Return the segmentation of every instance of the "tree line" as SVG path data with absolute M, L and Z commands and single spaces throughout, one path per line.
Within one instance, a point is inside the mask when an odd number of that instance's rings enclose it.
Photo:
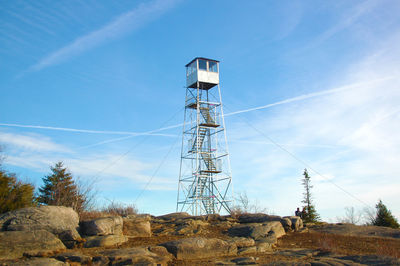
M 79 213 L 89 210 L 94 206 L 95 194 L 93 190 L 93 184 L 85 184 L 74 178 L 69 170 L 64 166 L 63 162 L 56 162 L 54 166 L 50 166 L 50 173 L 42 178 L 43 185 L 35 192 L 35 186 L 28 182 L 24 182 L 18 179 L 16 175 L 3 169 L 2 164 L 3 157 L 0 157 L 0 213 L 4 213 L 10 211 L 21 208 L 42 205 L 50 205 L 71 207 Z
M 33 184 L 23 182 L 18 179 L 15 174 L 9 173 L 1 168 L 0 169 L 0 213 L 2 213 L 21 208 L 42 205 L 50 205 L 71 207 L 72 208 L 79 213 L 85 210 L 90 209 L 93 199 L 89 192 L 89 188 L 84 188 L 80 186 L 69 171 L 62 162 L 57 162 L 55 165 L 50 167 L 51 173 L 42 178 L 43 184 L 39 189 L 37 193 L 35 193 L 35 188 Z

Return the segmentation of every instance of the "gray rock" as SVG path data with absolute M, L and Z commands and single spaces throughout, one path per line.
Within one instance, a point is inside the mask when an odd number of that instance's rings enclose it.
M 238 249 L 238 253 L 236 253 L 240 256 L 242 256 L 256 253 L 257 251 L 257 247 L 255 246 L 251 246 L 253 247 L 245 247 Z
M 60 261 L 59 261 L 53 258 L 31 258 L 21 261 L 14 262 L 9 264 L 5 264 L 5 265 L 22 266 L 66 266 L 70 264 Z
M 303 228 L 303 222 L 301 218 L 297 216 L 285 216 L 287 217 L 282 217 L 285 218 L 290 219 L 291 221 L 291 226 L 292 230 L 297 231 L 302 228 Z
M 228 234 L 231 236 L 246 237 L 250 237 L 256 240 L 260 239 L 265 238 L 269 235 L 271 231 L 274 232 L 275 236 L 278 238 L 284 235 L 285 235 L 285 231 L 280 222 L 276 221 L 271 221 L 273 222 L 266 222 L 262 224 L 257 223 L 247 224 L 242 224 L 235 226 L 231 227 L 228 231 Z
M 94 257 L 93 257 L 92 261 L 92 265 L 95 266 L 99 265 L 100 266 L 109 265 L 109 259 L 107 257 L 101 256 L 96 256 Z
M 91 262 L 92 261 L 92 257 L 78 253 L 79 252 L 64 252 L 66 253 L 57 254 L 59 255 L 55 256 L 56 259 L 65 262 L 75 262 L 87 264 Z
M 32 253 L 46 251 L 44 252 L 49 252 L 62 250 L 66 248 L 62 242 L 53 234 L 47 231 L 43 230 L 38 230 L 34 231 L 10 231 L 0 232 L 0 259 L 10 259 L 21 258 L 23 254 L 27 252 Z
M 0 226 L 2 231 L 22 231 L 45 230 L 57 235 L 62 241 L 80 241 L 80 236 L 77 230 L 79 222 L 79 218 L 77 213 L 72 208 L 60 206 L 41 206 L 37 207 L 32 207 L 15 210 L 0 215 Z
M 257 213 L 255 214 L 243 214 L 238 217 L 238 221 L 241 223 L 262 223 L 274 221 L 278 221 L 281 222 L 282 226 L 284 227 L 285 231 L 291 231 L 292 225 L 292 224 L 291 220 L 287 218 L 283 218 L 279 216 L 263 214 L 264 213 Z
M 222 240 L 213 238 L 209 239 L 204 238 L 200 237 L 194 238 L 187 238 L 175 241 L 169 242 L 164 243 L 159 245 L 163 246 L 179 260 L 189 259 L 214 258 L 222 256 L 229 256 L 237 254 L 237 249 L 236 245 Z
M 239 248 L 255 246 L 255 242 L 254 239 L 245 237 L 235 237 L 230 239 L 227 241 L 234 244 Z
M 237 265 L 253 265 L 257 264 L 255 258 L 253 257 L 243 257 L 239 258 L 236 258 L 232 260 L 231 261 L 235 263 Z
M 209 223 L 202 220 L 185 219 L 177 223 L 177 227 L 175 231 L 176 236 L 177 235 L 183 235 L 188 236 L 196 234 L 202 232 L 205 228 L 209 226 Z
M 151 229 L 150 220 L 150 216 L 133 216 L 123 217 L 123 231 L 126 236 L 133 237 L 151 237 L 152 234 Z
M 122 217 L 118 216 L 113 216 L 115 217 L 105 217 L 99 218 L 92 220 L 81 222 L 80 226 L 80 230 L 82 234 L 82 235 L 89 236 L 95 236 L 118 235 L 122 235 L 123 224 L 123 220 Z
M 275 253 L 281 255 L 296 258 L 304 258 L 316 256 L 318 255 L 320 251 L 311 249 L 301 248 L 295 248 L 291 249 L 284 249 L 276 251 Z
M 342 260 L 333 258 L 322 258 L 320 259 L 316 259 L 316 260 L 311 262 L 311 266 L 360 266 L 365 264 L 354 263 L 356 262 L 346 260 Z
M 271 252 L 273 247 L 273 244 L 266 242 L 257 242 L 256 245 L 257 249 L 257 253 L 262 253 Z
M 169 257 L 164 257 L 150 251 L 146 248 L 139 247 L 135 247 L 135 248 L 107 250 L 100 252 L 101 255 L 107 257 L 112 263 L 112 265 L 154 265 L 161 264 L 165 265 L 172 259 Z
M 123 235 L 108 235 L 104 236 L 90 236 L 86 238 L 86 243 L 85 241 L 84 246 L 85 248 L 98 247 L 108 247 L 112 246 L 119 245 L 128 241 L 127 237 Z
M 171 260 L 172 260 L 173 256 L 172 254 L 168 252 L 168 251 L 165 247 L 161 246 L 150 246 L 152 247 L 148 247 L 148 250 L 153 253 L 158 255 L 158 256 L 167 258 Z

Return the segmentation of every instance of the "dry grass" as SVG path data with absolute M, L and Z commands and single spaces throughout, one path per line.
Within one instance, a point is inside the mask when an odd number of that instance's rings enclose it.
M 297 233 L 289 234 L 281 238 L 278 243 L 279 247 L 291 248 L 296 247 L 316 249 L 329 252 L 346 255 L 372 255 L 389 256 L 397 258 L 400 258 L 400 239 L 373 237 L 350 236 L 328 233 Z
M 121 203 L 119 203 L 111 202 L 109 205 L 102 208 L 100 210 L 84 211 L 79 214 L 80 221 L 85 221 L 98 218 L 105 217 L 116 216 L 120 216 L 124 217 L 130 215 L 139 213 L 135 205 L 131 204 L 132 205 L 125 205 Z

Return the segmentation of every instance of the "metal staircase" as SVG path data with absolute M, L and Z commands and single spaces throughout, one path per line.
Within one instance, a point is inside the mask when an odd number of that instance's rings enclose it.
M 201 172 L 217 173 L 221 171 L 218 171 L 214 162 L 215 159 L 208 153 L 201 153 L 201 156 L 206 166 L 206 170 L 201 170 Z
M 197 150 L 201 151 L 202 145 L 204 141 L 205 137 L 206 136 L 208 131 L 207 128 L 201 127 L 199 127 L 198 136 L 196 136 L 195 140 L 192 147 L 191 152 L 196 152 Z

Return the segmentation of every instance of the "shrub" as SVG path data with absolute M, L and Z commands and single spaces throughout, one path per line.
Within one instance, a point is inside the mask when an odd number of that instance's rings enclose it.
M 0 170 L 0 213 L 6 212 L 21 208 L 33 206 L 35 205 L 34 190 L 35 189 L 33 185 L 28 183 L 24 183 L 18 180 L 14 174 L 9 174 L 2 170 Z

